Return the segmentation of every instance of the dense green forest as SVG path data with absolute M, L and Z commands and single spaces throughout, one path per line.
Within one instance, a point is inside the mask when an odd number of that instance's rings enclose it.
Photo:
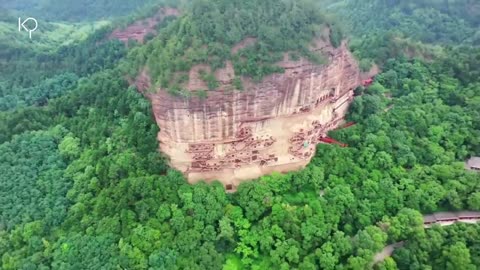
M 480 264 L 480 259 L 478 247 L 471 250 L 467 247 L 477 246 L 480 230 L 480 226 L 472 226 L 463 224 L 459 224 L 454 226 L 444 228 L 438 227 L 426 231 L 426 233 L 407 242 L 405 246 L 398 250 L 395 254 L 393 260 L 397 261 L 399 268 L 405 269 L 409 268 L 426 269 L 477 269 Z M 391 261 L 384 264 L 392 263 Z
M 375 0 L 366 2 L 357 0 L 343 0 L 331 5 L 331 9 L 338 11 L 340 15 L 346 19 L 345 23 L 353 35 L 362 36 L 374 34 L 385 31 L 395 32 L 411 39 L 429 43 L 460 44 L 458 43 L 480 44 L 480 2 L 473 0 L 414 0 L 392 1 Z M 371 15 L 376 13 L 376 19 L 372 20 Z
M 351 38 L 350 46 L 354 53 L 361 59 L 364 69 L 368 69 L 372 63 L 383 64 L 387 59 L 407 53 L 411 56 L 423 57 L 428 59 L 438 54 L 439 47 L 432 47 L 433 43 L 451 46 L 466 45 L 480 46 L 480 2 L 473 0 L 372 0 L 368 1 L 352 0 L 321 0 L 320 5 L 336 15 L 339 22 Z
M 140 64 L 160 65 L 155 71 L 160 78 L 171 79 L 173 73 L 203 60 L 214 66 L 230 56 L 230 47 L 247 36 L 257 37 L 260 44 L 243 52 L 247 63 L 237 63 L 251 77 L 268 71 L 271 57 L 280 51 L 301 50 L 305 43 L 293 43 L 291 37 L 306 42 L 314 36 L 316 28 L 329 20 L 315 11 L 314 4 L 301 1 L 264 1 L 198 0 L 186 8 L 182 17 L 165 26 L 159 35 L 143 46 L 128 46 L 116 41 L 102 42 L 109 29 L 97 30 L 86 39 L 47 53 L 13 51 L 0 55 L 0 269 L 261 269 L 476 269 L 480 264 L 479 225 L 457 225 L 424 230 L 422 215 L 442 210 L 480 210 L 480 175 L 464 169 L 464 159 L 480 153 L 480 49 L 468 41 L 460 43 L 446 31 L 447 42 L 459 46 L 441 46 L 442 53 L 430 59 L 413 58 L 395 45 L 369 41 L 369 35 L 354 37 L 356 42 L 366 41 L 355 50 L 362 60 L 368 52 L 385 51 L 381 57 L 382 71 L 369 88 L 359 87 L 348 117 L 358 125 L 333 132 L 329 135 L 349 144 L 348 148 L 319 144 L 315 157 L 306 169 L 285 174 L 275 173 L 241 185 L 236 193 L 227 194 L 220 183 L 189 185 L 180 173 L 169 168 L 165 159 L 158 151 L 157 128 L 149 102 L 125 81 L 126 69 L 136 73 Z M 373 265 L 373 256 L 385 246 L 400 241 L 407 242 L 383 263 Z M 382 1 L 397 6 L 395 12 L 427 8 L 402 1 Z M 378 30 L 378 37 L 404 38 L 409 35 Z M 361 24 L 366 32 L 373 27 L 375 9 L 371 9 L 368 23 Z M 21 67 L 32 65 L 32 76 L 21 76 Z M 421 30 L 414 30 L 413 40 L 423 42 Z M 341 4 L 330 3 L 329 9 L 337 9 Z M 442 12 L 440 0 L 438 6 L 427 7 Z M 294 10 L 277 17 L 285 9 Z M 244 22 L 244 16 L 252 16 L 252 20 Z M 281 21 L 285 27 L 274 28 Z
M 320 145 L 316 157 L 308 168 L 300 172 L 267 176 L 257 181 L 243 184 L 236 194 L 226 195 L 221 184 L 188 186 L 181 175 L 169 169 L 156 152 L 156 126 L 151 117 L 148 102 L 125 83 L 116 71 L 101 72 L 81 84 L 71 93 L 49 104 L 54 120 L 49 119 L 44 132 L 27 132 L 2 145 L 4 156 L 2 175 L 3 198 L 13 205 L 23 205 L 22 212 L 6 205 L 2 210 L 2 260 L 4 269 L 16 269 L 33 265 L 64 269 L 114 269 L 118 266 L 131 269 L 161 268 L 172 269 L 230 269 L 253 268 L 266 269 L 274 267 L 306 269 L 343 267 L 347 269 L 369 269 L 374 253 L 390 241 L 414 238 L 424 233 L 419 211 L 426 213 L 442 209 L 480 209 L 479 200 L 469 198 L 471 194 L 480 194 L 479 174 L 467 173 L 459 160 L 479 147 L 478 80 L 462 82 L 457 78 L 448 62 L 430 65 L 404 60 L 395 60 L 375 85 L 366 90 L 368 94 L 358 98 L 352 109 L 352 118 L 360 117 L 358 125 L 334 135 L 352 144 L 348 149 Z M 445 103 L 441 96 L 450 93 L 437 90 L 438 83 L 449 81 L 444 91 L 460 89 L 459 100 L 469 106 Z M 38 148 L 50 151 L 48 160 L 35 153 Z M 409 92 L 393 87 L 389 76 L 395 77 L 396 84 L 408 88 Z M 17 189 L 6 188 L 15 178 Z M 396 97 L 391 101 L 384 96 L 389 91 Z M 383 111 L 390 102 L 395 106 L 389 111 Z M 395 219 L 411 222 L 407 226 Z
M 81 77 L 94 73 L 104 68 L 111 68 L 122 57 L 126 55 L 126 49 L 121 42 L 113 40 L 105 40 L 105 35 L 113 29 L 109 24 L 97 28 L 93 25 L 85 26 L 90 29 L 71 27 L 76 29 L 77 33 L 63 32 L 63 27 L 58 24 L 39 22 L 42 27 L 33 40 L 29 40 L 27 36 L 18 34 L 16 27 L 17 18 L 8 12 L 0 18 L 0 32 L 4 31 L 0 38 L 0 71 L 0 87 L 1 99 L 6 99 L 18 103 L 17 99 L 22 97 L 23 93 L 36 92 L 36 90 L 31 91 L 25 88 L 48 84 L 47 79 L 54 80 L 63 80 L 54 76 L 62 77 L 64 73 L 73 73 Z M 6 104 L 1 100 L 0 108 L 12 107 L 12 104 Z M 65 39 L 70 39 L 69 43 L 65 43 Z M 88 35 L 82 38 L 82 34 Z
M 30 91 L 30 88 L 40 85 L 49 84 L 48 80 L 62 80 L 63 73 L 72 73 L 80 77 L 89 76 L 100 70 L 114 67 L 120 59 L 126 56 L 127 48 L 120 41 L 107 39 L 108 35 L 115 29 L 121 29 L 136 20 L 155 14 L 160 7 L 168 4 L 170 0 L 162 0 L 146 6 L 143 10 L 129 10 L 130 16 L 116 17 L 113 12 L 109 21 L 98 21 L 77 23 L 49 22 L 42 17 L 38 17 L 40 27 L 34 33 L 34 38 L 30 41 L 27 35 L 17 32 L 17 18 L 14 11 L 2 9 L 0 4 L 0 56 L 0 99 L 0 111 L 15 106 L 11 104 L 27 102 L 21 93 L 36 92 L 37 90 Z M 3 104 L 5 98 L 13 103 Z M 131 42 L 128 47 L 135 47 L 135 43 Z M 63 8 L 71 11 L 75 7 Z M 157 26 L 162 27 L 168 23 L 163 23 Z M 84 7 L 84 3 L 76 2 Z M 92 1 L 99 5 L 99 1 Z M 112 1 L 103 1 L 108 4 Z M 82 16 L 88 15 L 82 12 Z

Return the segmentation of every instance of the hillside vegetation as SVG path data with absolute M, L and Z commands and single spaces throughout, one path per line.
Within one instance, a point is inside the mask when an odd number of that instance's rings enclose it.
M 441 47 L 442 56 L 429 59 L 412 59 L 396 55 L 389 43 L 368 42 L 368 36 L 351 37 L 363 44 L 358 53 L 386 51 L 382 56 L 383 70 L 369 88 L 359 87 L 348 117 L 357 125 L 328 134 L 350 146 L 319 145 L 314 158 L 306 169 L 285 174 L 275 173 L 241 185 L 236 193 L 227 195 L 221 183 L 189 185 L 180 173 L 169 168 L 167 160 L 158 152 L 157 128 L 148 100 L 127 83 L 125 71 L 133 65 L 133 73 L 146 64 L 159 79 L 174 83 L 174 72 L 184 72 L 195 63 L 205 62 L 215 67 L 230 59 L 245 69 L 245 75 L 260 76 L 269 72 L 276 54 L 283 51 L 302 50 L 325 22 L 311 3 L 300 1 L 247 0 L 243 1 L 195 0 L 182 17 L 164 25 L 160 34 L 144 46 L 105 40 L 106 30 L 98 30 L 83 40 L 47 54 L 11 50 L 0 57 L 0 225 L 0 268 L 6 270 L 29 269 L 216 269 L 233 270 L 250 269 L 353 270 L 379 269 L 475 269 L 480 263 L 479 224 L 438 227 L 425 231 L 421 215 L 442 210 L 480 210 L 480 174 L 464 170 L 464 159 L 480 153 L 480 49 L 467 43 L 462 46 Z M 405 240 L 405 245 L 383 263 L 373 265 L 373 256 L 386 245 Z M 256 45 L 241 51 L 238 59 L 229 54 L 231 46 L 251 35 L 258 37 Z M 29 66 L 32 72 L 25 77 L 21 70 Z M 362 24 L 364 32 L 368 32 L 370 24 Z M 381 1 L 398 5 L 401 1 Z M 406 39 L 391 32 L 394 38 Z
M 120 41 L 108 39 L 108 35 L 115 29 L 121 29 L 135 21 L 154 15 L 167 1 L 159 1 L 148 8 L 137 11 L 131 10 L 129 16 L 112 18 L 112 21 L 102 21 L 71 23 L 61 22 L 48 22 L 44 20 L 39 20 L 39 29 L 33 33 L 32 41 L 28 37 L 28 32 L 18 33 L 17 26 L 17 19 L 12 11 L 0 10 L 0 47 L 0 71 L 0 111 L 11 109 L 23 104 L 44 104 L 50 98 L 57 97 L 68 90 L 69 83 L 60 88 L 54 87 L 41 93 L 38 90 L 40 85 L 47 85 L 52 81 L 57 81 L 62 85 L 63 73 L 68 73 L 67 78 L 72 74 L 79 77 L 89 76 L 100 70 L 113 67 L 122 58 L 127 54 L 127 48 Z M 134 42 L 129 42 L 129 48 L 138 45 Z M 40 97 L 44 100 L 40 102 L 34 101 Z M 165 24 L 160 24 L 157 28 L 162 28 Z M 30 92 L 33 97 L 28 97 Z M 53 91 L 56 95 L 50 95 Z
M 0 45 L 4 48 L 14 48 L 18 50 L 35 50 L 41 52 L 51 52 L 62 46 L 66 46 L 87 39 L 89 35 L 104 26 L 108 25 L 108 21 L 100 21 L 93 23 L 65 24 L 63 23 L 48 23 L 44 21 L 40 21 L 39 23 L 41 27 L 36 31 L 32 33 L 32 40 L 29 40 L 28 32 L 24 32 L 23 34 L 19 34 L 17 23 L 17 19 L 10 15 L 9 17 L 0 19 Z M 9 52 L 2 51 L 2 56 Z
M 213 0 L 211 1 L 193 1 L 192 6 L 188 8 L 187 13 L 168 27 L 146 46 L 138 49 L 130 54 L 131 62 L 137 64 L 129 67 L 130 75 L 136 75 L 145 64 L 150 74 L 157 86 L 166 89 L 175 94 L 185 92 L 184 84 L 188 78 L 188 72 L 193 65 L 201 63 L 206 63 L 214 70 L 224 66 L 226 60 L 232 60 L 237 76 L 249 76 L 259 81 L 263 76 L 283 70 L 273 64 L 284 58 L 282 52 L 295 52 L 314 61 L 321 62 L 322 57 L 309 51 L 309 44 L 315 36 L 319 37 L 326 26 L 327 22 L 319 11 L 309 1 L 281 1 L 271 0 L 263 1 L 249 0 L 245 1 L 235 0 Z M 255 42 L 235 53 L 231 53 L 232 47 L 247 38 L 254 38 Z M 333 38 L 334 45 L 338 46 L 341 39 L 339 32 Z
M 95 72 L 103 68 L 111 67 L 120 57 L 126 54 L 126 48 L 119 41 L 105 41 L 105 35 L 111 28 L 108 22 L 84 23 L 78 24 L 48 23 L 44 21 L 39 21 L 39 30 L 34 32 L 30 41 L 27 32 L 19 33 L 17 26 L 17 19 L 8 12 L 0 20 L 0 63 L 0 111 L 15 108 L 19 104 L 45 104 L 46 100 L 39 102 L 34 100 L 41 96 L 45 99 L 56 97 L 60 93 L 68 90 L 70 83 L 64 84 L 62 78 L 64 73 L 69 77 L 73 74 L 81 77 Z M 58 86 L 46 87 L 52 81 L 56 81 Z M 54 92 L 58 94 L 51 95 Z
M 374 61 L 382 65 L 387 59 L 405 54 L 429 59 L 433 56 L 425 51 L 439 50 L 423 44 L 437 44 L 454 46 L 463 45 L 480 45 L 480 2 L 473 0 L 406 0 L 401 1 L 393 0 L 386 1 L 382 0 L 361 1 L 357 0 L 334 0 L 332 1 L 320 1 L 322 6 L 328 6 L 328 10 L 334 14 L 339 22 L 352 38 L 350 46 L 359 59 L 362 59 L 362 65 L 366 71 Z
M 480 3 L 473 0 L 458 0 L 454 1 L 448 0 L 443 1 L 433 0 L 426 0 L 416 1 L 412 0 L 402 1 L 388 1 L 374 0 L 367 3 L 363 1 L 353 0 L 343 0 L 336 4 L 331 8 L 338 10 L 338 14 L 347 19 L 346 24 L 351 31 L 353 35 L 360 36 L 374 34 L 385 31 L 394 32 L 403 35 L 412 39 L 428 43 L 459 44 L 480 44 Z
M 36 1 L 26 0 L 2 0 L 0 8 L 9 9 L 16 13 L 30 16 L 49 21 L 93 21 L 127 15 L 146 6 L 160 1 L 150 0 L 138 0 L 134 1 L 114 0 L 88 0 L 84 1 L 68 0 L 40 0 Z
M 20 130 L 24 134 L 2 145 L 5 151 L 1 188 L 6 200 L 22 208 L 21 212 L 9 206 L 1 210 L 2 228 L 0 251 L 3 269 L 16 269 L 33 265 L 58 269 L 114 269 L 118 268 L 139 269 L 157 268 L 184 269 L 370 269 L 373 254 L 390 242 L 408 239 L 423 239 L 424 232 L 419 211 L 426 213 L 444 209 L 479 209 L 480 175 L 465 171 L 462 159 L 479 149 L 479 102 L 478 60 L 472 62 L 471 70 L 455 76 L 456 67 L 449 62 L 426 64 L 416 61 L 397 60 L 391 62 L 376 84 L 367 89 L 367 94 L 356 99 L 350 118 L 359 120 L 356 126 L 331 135 L 350 144 L 350 148 L 322 145 L 308 168 L 302 171 L 283 175 L 275 174 L 241 185 L 236 194 L 227 195 L 220 183 L 188 185 L 182 175 L 169 169 L 157 152 L 156 125 L 152 119 L 149 104 L 134 89 L 129 88 L 117 70 L 101 72 L 79 84 L 71 93 L 52 102 L 44 109 L 33 109 L 28 112 L 30 128 Z M 479 261 L 478 245 L 467 241 L 461 251 L 470 254 L 470 261 L 452 260 L 454 267 Z M 47 161 L 25 149 L 41 147 L 51 152 Z M 402 257 L 395 256 L 388 263 L 406 269 Z M 453 52 L 451 61 L 470 59 L 470 55 Z M 20 189 L 9 189 L 13 178 Z M 35 210 L 38 204 L 45 205 L 44 212 Z M 394 96 L 392 101 L 384 95 L 389 92 Z M 55 209 L 48 206 L 53 199 L 56 203 Z M 28 131 L 40 127 L 44 132 Z M 389 111 L 384 110 L 390 104 L 395 106 Z M 422 265 L 428 265 L 434 262 L 422 261 Z M 22 179 L 17 174 L 31 176 Z M 0 123 L 12 122 L 7 118 Z

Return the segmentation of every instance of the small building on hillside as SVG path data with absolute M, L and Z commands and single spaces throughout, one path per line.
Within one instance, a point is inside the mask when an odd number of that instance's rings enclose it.
M 458 212 L 459 221 L 460 220 L 480 220 L 480 212 L 478 211 L 460 211 L 462 212 Z
M 458 221 L 459 218 L 457 213 L 451 212 L 438 212 L 433 214 L 437 222 L 454 222 Z
M 476 171 L 480 171 L 480 157 L 473 157 L 467 161 L 467 165 L 468 169 Z
M 451 225 L 457 222 L 460 222 L 474 224 L 480 222 L 480 211 L 462 211 L 460 212 L 439 212 L 432 214 L 423 216 L 424 224 L 424 228 L 429 228 L 435 224 L 438 224 L 442 226 L 446 226 Z
M 424 221 L 424 225 L 430 225 L 436 223 L 437 221 L 434 215 L 433 214 L 431 215 L 426 215 L 423 217 Z

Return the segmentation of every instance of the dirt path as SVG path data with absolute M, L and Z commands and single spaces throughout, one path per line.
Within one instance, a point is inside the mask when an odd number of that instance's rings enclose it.
M 386 258 L 391 256 L 393 254 L 394 250 L 403 246 L 404 244 L 403 240 L 402 242 L 395 243 L 387 246 L 381 251 L 374 255 L 374 264 L 376 264 L 380 262 L 385 260 Z

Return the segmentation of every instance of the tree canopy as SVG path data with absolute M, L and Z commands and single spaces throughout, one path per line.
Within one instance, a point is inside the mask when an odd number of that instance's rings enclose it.
M 384 50 L 383 69 L 370 87 L 358 87 L 347 117 L 357 125 L 331 132 L 329 136 L 346 143 L 349 147 L 321 144 L 310 164 L 303 170 L 283 174 L 274 173 L 240 185 L 236 193 L 227 194 L 220 183 L 188 185 L 182 174 L 170 168 L 166 159 L 158 152 L 157 127 L 148 100 L 126 81 L 126 67 L 159 63 L 152 69 L 161 79 L 174 80 L 174 72 L 184 72 L 189 65 L 205 61 L 213 66 L 229 58 L 251 75 L 249 68 L 257 64 L 261 76 L 277 52 L 302 49 L 323 22 L 311 3 L 291 1 L 216 1 L 197 0 L 182 17 L 162 26 L 158 35 L 145 45 L 126 45 L 113 41 L 102 42 L 107 32 L 99 30 L 85 40 L 45 54 L 36 50 L 25 53 L 0 54 L 0 269 L 313 269 L 474 269 L 480 265 L 479 224 L 463 224 L 424 230 L 422 215 L 439 211 L 480 210 L 480 174 L 465 170 L 464 160 L 480 153 L 480 50 L 473 46 L 442 47 L 442 54 L 430 59 L 414 59 L 401 56 L 383 43 L 369 42 L 369 50 Z M 404 246 L 383 262 L 373 265 L 373 256 L 387 245 L 405 240 Z M 238 59 L 231 55 L 230 47 L 248 36 L 256 37 L 256 45 L 240 50 Z M 414 1 L 382 1 L 401 10 L 423 6 Z M 29 63 L 34 63 L 32 77 L 21 77 L 19 69 Z M 161 58 L 171 65 L 163 68 Z

